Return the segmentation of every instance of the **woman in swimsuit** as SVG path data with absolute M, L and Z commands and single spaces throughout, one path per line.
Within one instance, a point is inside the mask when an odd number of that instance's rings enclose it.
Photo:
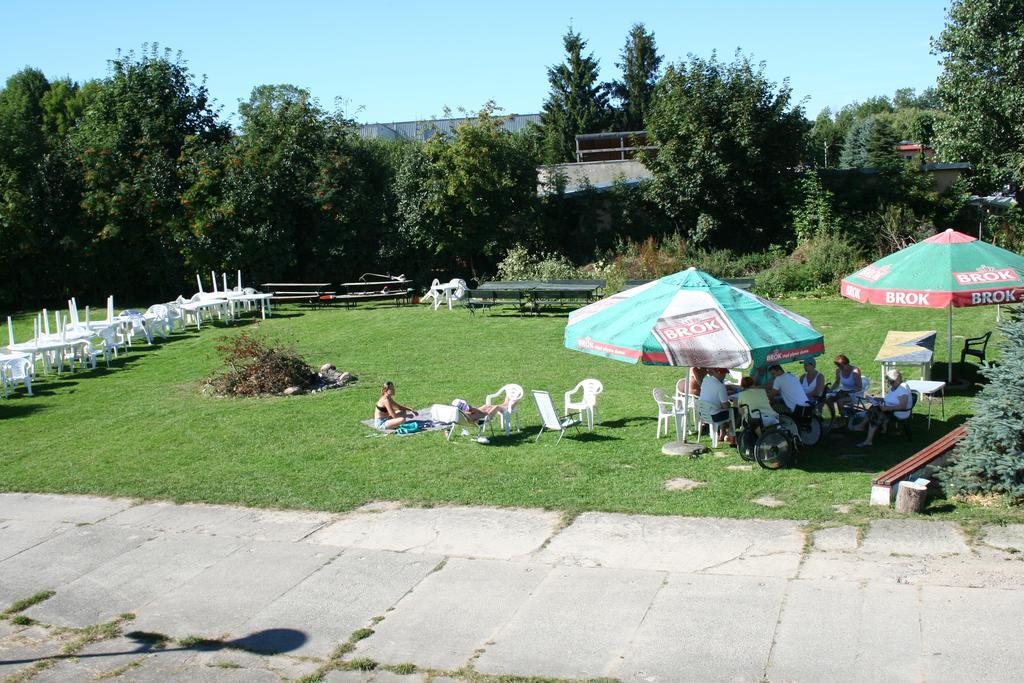
M 389 381 L 382 385 L 380 397 L 374 406 L 374 426 L 379 430 L 393 429 L 415 417 L 418 413 L 394 400 L 395 386 L 393 382 Z

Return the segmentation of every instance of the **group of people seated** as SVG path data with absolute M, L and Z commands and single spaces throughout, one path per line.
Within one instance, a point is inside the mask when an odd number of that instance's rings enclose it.
M 864 382 L 860 369 L 852 365 L 846 355 L 840 354 L 834 358 L 835 379 L 830 385 L 817 368 L 815 358 L 803 360 L 803 374 L 798 378 L 778 365 L 762 366 L 742 378 L 738 387 L 725 383 L 727 372 L 724 368 L 691 368 L 689 379 L 690 393 L 711 404 L 716 411 L 712 416 L 713 422 L 719 423 L 720 435 L 729 440 L 726 430 L 731 409 L 738 423 L 744 405 L 750 414 L 760 415 L 763 425 L 777 424 L 781 414 L 798 419 L 826 406 L 832 419 L 864 394 Z M 869 399 L 871 404 L 866 419 L 853 425 L 853 430 L 868 431 L 865 438 L 857 447 L 871 446 L 879 429 L 892 417 L 906 420 L 912 407 L 912 397 L 899 371 L 892 369 L 886 375 L 888 390 L 882 399 Z
M 418 411 L 401 404 L 394 399 L 396 391 L 393 381 L 386 381 L 381 388 L 381 395 L 374 405 L 373 419 L 375 428 L 382 430 L 392 430 L 409 421 L 416 420 L 419 416 Z M 456 406 L 466 417 L 470 422 L 476 422 L 496 413 L 505 413 L 512 407 L 507 400 L 501 404 L 475 407 L 462 399 L 452 400 L 451 405 Z

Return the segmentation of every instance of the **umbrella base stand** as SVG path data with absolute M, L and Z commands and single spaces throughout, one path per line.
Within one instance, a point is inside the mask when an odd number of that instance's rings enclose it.
M 708 451 L 707 447 L 698 443 L 691 443 L 677 440 L 669 442 L 662 447 L 662 453 L 666 455 L 674 456 L 695 457 Z

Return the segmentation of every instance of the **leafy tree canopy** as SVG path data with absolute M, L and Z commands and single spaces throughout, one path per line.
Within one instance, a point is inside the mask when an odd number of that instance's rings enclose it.
M 1024 0 L 954 0 L 949 7 L 945 29 L 932 43 L 933 52 L 940 56 L 943 69 L 938 82 L 938 94 L 948 115 L 939 125 L 938 136 L 940 152 L 947 159 L 970 161 L 985 176 L 990 190 L 1007 181 L 1018 185 L 1024 177 L 1024 38 Z
M 800 107 L 790 104 L 791 92 L 787 81 L 778 86 L 765 78 L 763 64 L 755 65 L 739 53 L 730 64 L 690 55 L 689 61 L 670 65 L 657 87 L 654 104 L 648 118 L 648 133 L 659 149 L 655 155 L 647 155 L 643 161 L 655 175 L 650 187 L 657 204 L 675 220 L 680 233 L 697 242 L 707 238 L 714 245 L 750 249 L 765 243 L 769 234 L 784 225 L 788 217 L 787 189 L 792 181 L 791 172 L 800 159 L 806 124 Z

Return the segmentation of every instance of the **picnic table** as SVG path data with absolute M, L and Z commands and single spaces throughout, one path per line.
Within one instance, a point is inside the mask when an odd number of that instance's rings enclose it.
M 352 306 L 360 302 L 373 301 L 394 301 L 396 305 L 402 302 L 410 303 L 414 294 L 413 282 L 401 276 L 384 276 L 371 273 L 367 273 L 362 276 L 359 281 L 340 283 L 338 287 L 345 292 L 331 297 L 331 301 L 343 303 L 348 306 Z
M 328 290 L 332 283 L 262 283 L 261 287 L 271 291 L 270 301 L 279 303 L 290 302 L 317 304 L 321 301 L 321 297 L 334 295 L 336 291 Z
M 474 307 L 487 307 L 502 304 L 511 304 L 517 306 L 521 313 L 529 311 L 538 314 L 543 307 L 572 305 L 589 303 L 598 299 L 606 283 L 604 280 L 524 280 L 520 281 L 492 281 L 481 284 L 478 288 L 467 290 L 467 304 L 472 311 Z

